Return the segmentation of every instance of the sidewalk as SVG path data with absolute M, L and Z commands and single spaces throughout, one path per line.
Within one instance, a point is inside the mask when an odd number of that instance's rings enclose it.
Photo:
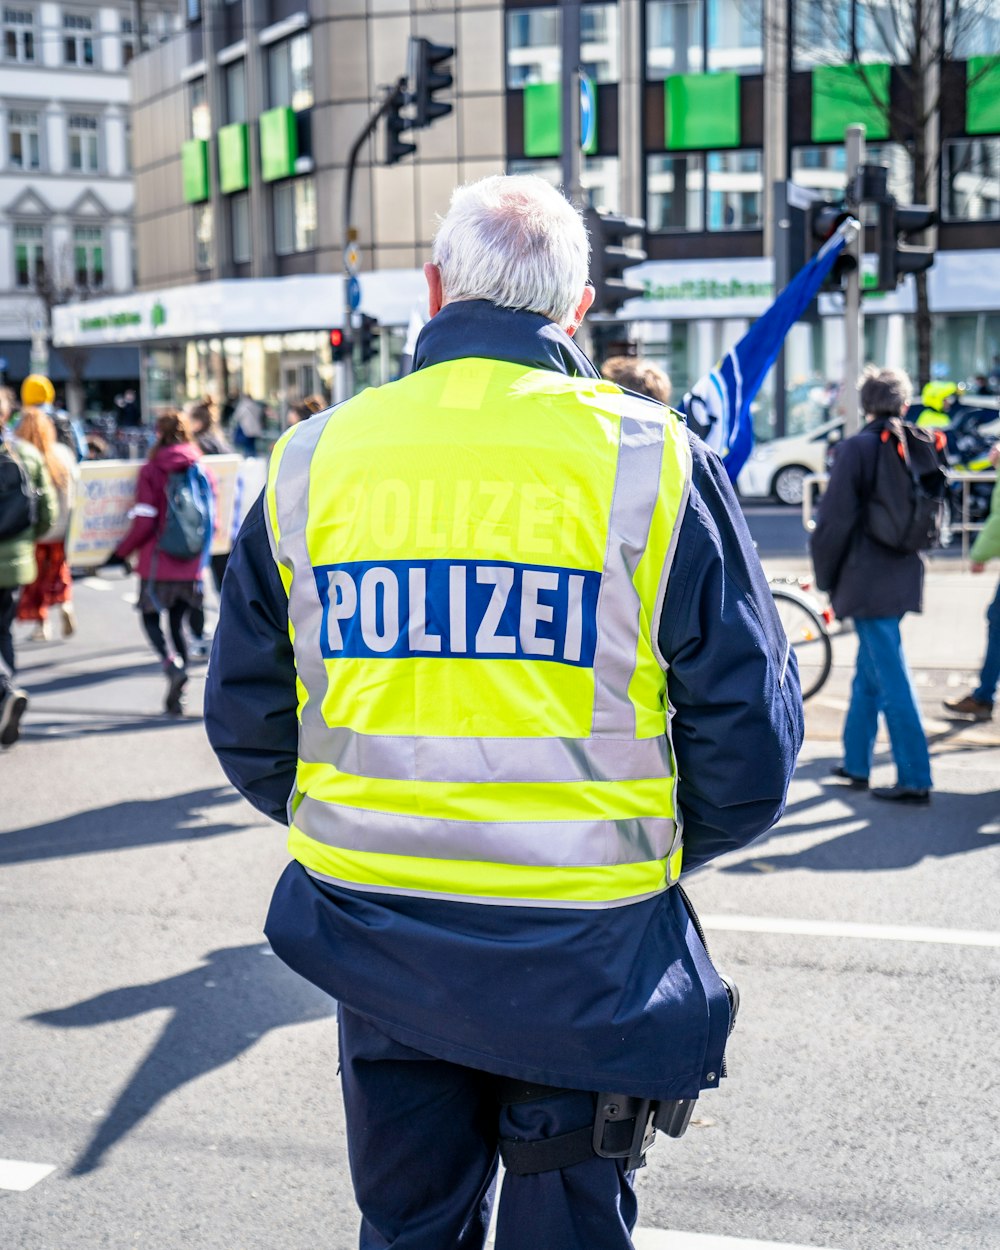
M 943 561 L 929 562 L 924 593 L 924 613 L 905 616 L 902 627 L 905 652 L 919 698 L 932 753 L 979 747 L 1000 747 L 1000 719 L 980 724 L 948 719 L 941 702 L 971 691 L 976 685 L 986 643 L 986 610 L 996 590 L 998 567 L 974 576 L 964 566 Z M 833 637 L 834 669 L 822 690 L 805 704 L 807 737 L 817 741 L 839 741 L 844 713 L 848 704 L 856 654 L 856 639 L 849 625 Z M 768 558 L 763 562 L 767 575 L 800 573 L 812 576 L 808 562 Z

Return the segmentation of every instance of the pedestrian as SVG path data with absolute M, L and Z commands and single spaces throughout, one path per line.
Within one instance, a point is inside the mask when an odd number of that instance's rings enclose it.
M 194 405 L 187 415 L 195 441 L 203 455 L 217 455 L 232 454 L 232 449 L 216 417 L 214 407 L 208 402 L 203 401 Z M 189 620 L 192 637 L 191 655 L 199 659 L 207 658 L 209 643 L 205 635 L 205 610 L 203 597 L 202 606 L 191 610 Z M 208 552 L 206 559 L 211 571 L 216 592 L 220 592 L 229 552 L 217 553 Z M 203 582 L 205 569 L 200 574 Z
M 906 612 L 922 612 L 924 562 L 920 552 L 896 550 L 877 541 L 866 529 L 866 507 L 872 498 L 880 440 L 890 420 L 902 416 L 910 402 L 912 388 L 908 376 L 900 370 L 868 366 L 860 381 L 860 402 L 868 423 L 857 433 L 838 444 L 810 543 L 818 589 L 829 593 L 834 613 L 841 619 L 853 618 L 858 644 L 856 670 L 843 731 L 844 762 L 832 770 L 834 776 L 856 789 L 867 790 L 880 712 L 885 719 L 897 772 L 897 784 L 870 790 L 874 798 L 914 804 L 929 804 L 932 784 L 928 746 L 915 693 L 902 646 L 899 623 Z
M 969 694 L 958 700 L 945 702 L 944 706 L 948 712 L 983 722 L 992 719 L 997 689 L 1000 684 L 1000 579 L 996 591 L 987 613 L 988 628 L 986 652 L 980 673 L 978 686 Z M 971 571 L 975 574 L 984 573 L 988 560 L 1000 557 L 1000 484 L 995 484 L 992 492 L 990 514 L 978 535 L 970 551 Z M 1000 462 L 1000 445 L 994 445 L 989 454 L 989 461 L 996 468 Z
M 184 690 L 188 682 L 188 651 L 183 627 L 186 614 L 203 606 L 201 575 L 205 554 L 201 553 L 186 558 L 170 555 L 160 547 L 168 512 L 167 486 L 172 475 L 183 473 L 202 456 L 193 440 L 185 416 L 174 410 L 165 410 L 155 420 L 155 441 L 140 471 L 130 528 L 107 563 L 120 563 L 136 552 L 140 586 L 137 604 L 148 639 L 161 660 L 167 683 L 164 711 L 175 716 L 183 712 Z M 160 619 L 166 613 L 172 647 L 166 640 Z
M 602 376 L 625 390 L 647 396 L 664 405 L 669 405 L 672 392 L 672 386 L 669 376 L 653 362 L 637 357 L 615 356 L 607 359 L 602 366 Z
M 234 445 L 237 451 L 249 457 L 256 456 L 257 439 L 263 435 L 264 429 L 262 405 L 246 393 L 242 393 L 233 412 L 232 421 L 232 429 Z
M 72 598 L 72 575 L 66 558 L 65 541 L 69 518 L 75 499 L 76 482 L 79 472 L 76 458 L 66 445 L 59 441 L 53 420 L 38 407 L 27 407 L 22 411 L 17 432 L 21 440 L 32 445 L 41 453 L 57 495 L 58 507 L 51 527 L 36 544 L 37 575 L 35 581 L 22 590 L 16 619 L 36 623 L 31 639 L 35 641 L 48 641 L 52 637 L 49 608 L 60 606 L 63 637 L 68 638 L 76 632 L 76 621 Z
M 0 747 L 9 748 L 19 739 L 21 721 L 28 704 L 28 695 L 15 683 L 16 661 L 12 629 L 22 588 L 33 583 L 37 576 L 36 541 L 50 529 L 57 510 L 56 494 L 43 457 L 35 447 L 10 436 L 8 426 L 13 410 L 12 394 L 5 388 L 6 394 L 0 392 Z
M 456 190 L 426 267 L 431 318 L 418 337 L 413 372 L 289 429 L 273 451 L 268 485 L 243 524 L 227 572 L 206 689 L 207 734 L 231 780 L 260 811 L 290 825 L 290 862 L 273 897 L 265 932 L 278 956 L 337 999 L 349 1157 L 362 1223 L 360 1246 L 436 1250 L 484 1246 L 500 1153 L 507 1168 L 499 1208 L 496 1250 L 625 1250 L 638 1214 L 632 1180 L 653 1106 L 682 1120 L 702 1088 L 716 1089 L 733 1012 L 727 988 L 709 961 L 678 875 L 750 842 L 778 819 L 802 734 L 798 676 L 745 524 L 721 463 L 668 410 L 605 382 L 572 338 L 593 299 L 583 219 L 555 189 L 537 176 L 495 176 Z

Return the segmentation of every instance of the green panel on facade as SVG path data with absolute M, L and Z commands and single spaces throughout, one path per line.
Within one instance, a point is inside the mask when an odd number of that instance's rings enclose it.
M 523 144 L 525 157 L 553 157 L 561 155 L 562 128 L 561 123 L 561 84 L 557 83 L 526 84 L 523 95 Z M 595 115 L 590 140 L 582 150 L 590 156 L 598 150 L 597 136 L 598 124 L 596 91 L 593 96 Z
M 740 95 L 739 75 L 731 73 L 673 75 L 666 78 L 664 85 L 666 146 L 668 150 L 676 150 L 739 147 L 741 142 Z
M 227 194 L 247 189 L 249 182 L 248 129 L 246 123 L 235 123 L 220 128 L 217 135 L 220 187 L 222 193 Z
M 871 141 L 889 138 L 889 102 L 890 64 L 849 65 L 819 67 L 812 72 L 812 142 L 844 142 L 846 127 L 862 123 L 866 128 L 866 138 Z
M 296 116 L 290 107 L 278 107 L 261 114 L 259 119 L 262 175 L 263 181 L 268 182 L 293 175 L 298 154 Z
M 182 162 L 183 196 L 186 203 L 200 203 L 206 201 L 210 194 L 208 155 L 208 144 L 206 140 L 192 139 L 182 144 Z
M 966 129 L 968 134 L 989 134 L 1000 133 L 1000 55 L 970 57 L 967 63 L 967 112 Z

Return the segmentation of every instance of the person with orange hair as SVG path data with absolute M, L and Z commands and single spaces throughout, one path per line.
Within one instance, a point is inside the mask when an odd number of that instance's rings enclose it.
M 75 486 L 78 470 L 75 458 L 66 446 L 59 441 L 53 420 L 37 406 L 23 408 L 17 430 L 19 439 L 35 447 L 41 454 L 57 493 L 58 511 L 50 528 L 36 544 L 37 577 L 22 591 L 17 612 L 17 620 L 37 622 L 31 640 L 46 641 L 51 638 L 49 608 L 58 605 L 62 610 L 62 636 L 69 637 L 77 630 L 72 598 L 72 578 L 66 558 L 65 540 L 69 516 L 75 499 Z

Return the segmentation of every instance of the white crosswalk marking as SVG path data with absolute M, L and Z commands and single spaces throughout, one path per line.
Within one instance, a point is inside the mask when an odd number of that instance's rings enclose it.
M 830 1250 L 822 1247 L 808 1247 L 797 1244 L 750 1239 L 666 1230 L 638 1230 L 632 1235 L 636 1250 Z
M 806 936 L 933 943 L 988 947 L 1000 947 L 1000 932 L 868 924 L 847 922 L 732 915 L 701 915 L 703 927 L 711 930 Z
M 0 1159 L 0 1190 L 24 1192 L 55 1171 L 56 1165 L 44 1164 L 13 1160 Z

